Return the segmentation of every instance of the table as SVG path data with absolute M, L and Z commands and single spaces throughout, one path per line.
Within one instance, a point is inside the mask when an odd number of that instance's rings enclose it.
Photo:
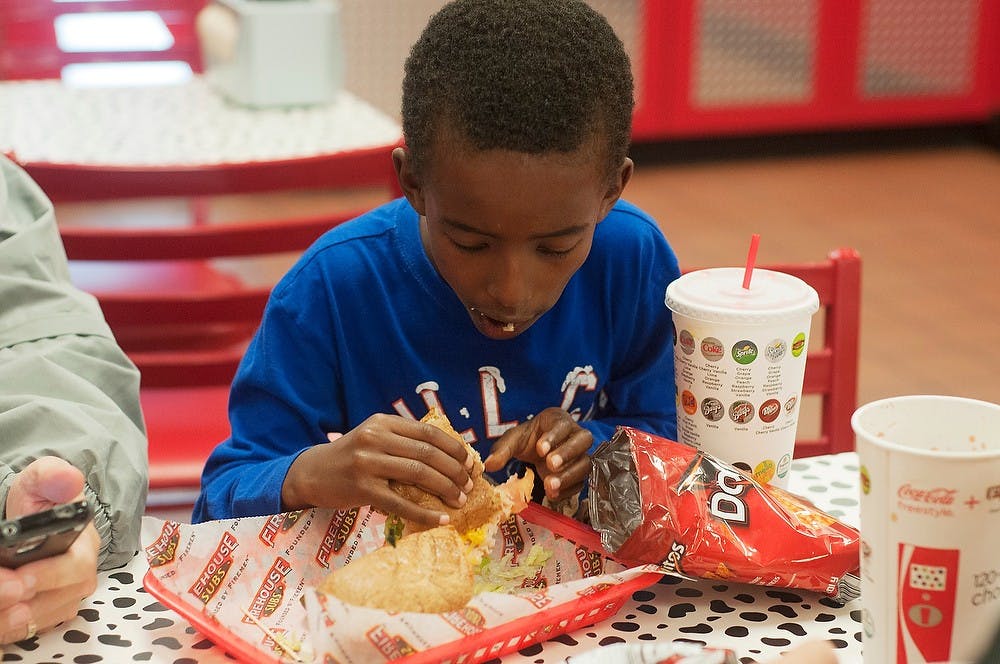
M 392 169 L 387 152 L 403 140 L 400 123 L 344 89 L 328 104 L 282 108 L 250 108 L 234 104 L 215 91 L 202 77 L 196 76 L 186 82 L 166 85 L 106 87 L 70 87 L 58 80 L 0 82 L 0 152 L 10 152 L 54 201 L 108 199 L 139 196 L 194 196 L 308 187 L 344 187 L 386 182 Z
M 568 656 L 610 643 L 684 640 L 735 649 L 742 664 L 772 661 L 789 648 L 810 639 L 830 639 L 838 648 L 842 664 L 861 661 L 860 607 L 857 600 L 841 607 L 814 593 L 703 581 L 683 581 L 666 576 L 661 582 L 633 594 L 618 614 L 607 621 L 527 647 L 502 659 L 503 664 L 556 664 Z M 142 554 L 122 569 L 100 573 L 98 591 L 82 603 L 77 618 L 32 640 L 5 647 L 3 661 L 59 662 L 112 662 L 143 661 L 194 664 L 214 664 L 233 661 L 178 616 L 145 593 L 141 581 L 148 567 Z M 793 462 L 789 489 L 852 525 L 858 525 L 858 462 L 855 452 L 804 459 Z
M 214 91 L 202 77 L 196 76 L 182 84 L 111 87 L 70 87 L 58 80 L 0 82 L 0 151 L 14 151 L 20 161 L 118 166 L 196 166 L 210 164 L 286 160 L 387 145 L 398 141 L 402 132 L 399 123 L 345 90 L 328 104 L 301 107 L 257 109 L 235 105 Z

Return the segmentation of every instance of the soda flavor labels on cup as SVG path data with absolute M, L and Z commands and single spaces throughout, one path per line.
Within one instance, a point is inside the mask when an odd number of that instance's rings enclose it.
M 816 291 L 796 276 L 758 268 L 750 274 L 742 268 L 712 268 L 686 273 L 667 287 L 665 303 L 673 311 L 675 372 L 678 406 L 678 440 L 711 453 L 750 472 L 758 482 L 786 486 L 797 427 L 811 318 L 820 306 Z
M 863 648 L 864 662 L 872 664 L 942 662 L 975 662 L 1000 624 L 1000 405 L 956 397 L 921 395 L 884 399 L 860 407 L 852 417 L 860 463 L 861 568 Z

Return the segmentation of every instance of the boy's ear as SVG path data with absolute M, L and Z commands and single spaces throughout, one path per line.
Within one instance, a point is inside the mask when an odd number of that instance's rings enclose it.
M 424 199 L 420 182 L 413 170 L 411 157 L 404 147 L 397 147 L 392 152 L 392 159 L 398 182 L 403 194 L 415 210 L 422 216 L 424 215 Z
M 609 185 L 602 202 L 602 219 L 610 212 L 612 208 L 621 196 L 626 186 L 630 180 L 634 171 L 634 163 L 630 158 L 626 157 L 621 166 Z

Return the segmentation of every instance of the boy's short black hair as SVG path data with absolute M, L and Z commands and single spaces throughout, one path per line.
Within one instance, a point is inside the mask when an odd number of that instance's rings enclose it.
M 435 14 L 411 50 L 405 65 L 401 112 L 404 135 L 415 170 L 419 172 L 438 133 L 445 128 L 465 138 L 476 150 L 505 149 L 533 154 L 575 151 L 593 134 L 606 137 L 609 175 L 617 172 L 628 152 L 633 106 L 633 82 L 629 58 L 622 43 L 604 17 L 580 0 L 455 0 Z

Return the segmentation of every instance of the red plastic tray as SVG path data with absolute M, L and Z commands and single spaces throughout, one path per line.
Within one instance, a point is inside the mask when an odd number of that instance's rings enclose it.
M 658 581 L 663 575 L 657 572 L 645 572 L 630 580 L 602 588 L 580 599 L 548 607 L 532 615 L 516 619 L 494 628 L 407 656 L 404 660 L 409 664 L 437 663 L 472 664 L 496 658 L 558 635 L 597 623 L 617 613 L 633 593 Z M 291 661 L 245 640 L 193 605 L 184 601 L 163 585 L 150 571 L 144 576 L 144 586 L 151 595 L 183 617 L 218 646 L 242 662 L 257 664 Z M 530 504 L 519 516 L 526 521 L 545 528 L 558 535 L 610 558 L 604 550 L 595 531 L 579 522 L 535 504 Z

